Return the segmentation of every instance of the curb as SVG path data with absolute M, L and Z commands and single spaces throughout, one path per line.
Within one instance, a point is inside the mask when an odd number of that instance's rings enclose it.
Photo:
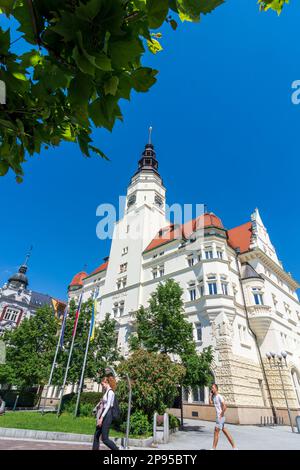
M 23 429 L 10 428 L 6 428 L 0 427 L 0 437 L 11 438 L 20 438 L 37 440 L 60 441 L 82 443 L 93 443 L 93 436 L 91 435 L 71 433 L 57 432 L 43 431 Z M 128 445 L 134 447 L 151 447 L 153 440 L 153 436 L 146 439 L 128 439 Z M 111 438 L 117 445 L 121 445 L 124 438 L 117 437 L 119 438 Z

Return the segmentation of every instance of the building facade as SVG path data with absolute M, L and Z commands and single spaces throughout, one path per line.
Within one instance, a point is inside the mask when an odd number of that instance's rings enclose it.
M 69 299 L 78 300 L 82 292 L 84 301 L 95 295 L 97 299 L 97 322 L 101 321 L 108 311 L 119 323 L 119 342 L 123 355 L 128 354 L 128 338 L 133 332 L 133 315 L 141 305 L 147 306 L 149 298 L 159 283 L 172 277 L 184 290 L 184 306 L 186 318 L 193 324 L 196 344 L 199 352 L 210 344 L 215 354 L 211 372 L 228 404 L 228 421 L 235 423 L 259 423 L 261 417 L 282 416 L 287 423 L 288 416 L 279 371 L 265 355 L 271 351 L 275 353 L 286 352 L 287 357 L 282 369 L 282 375 L 289 405 L 294 415 L 299 413 L 300 405 L 300 306 L 296 291 L 300 285 L 283 268 L 257 208 L 246 223 L 228 230 L 214 213 L 205 213 L 190 222 L 180 225 L 171 224 L 166 217 L 166 190 L 158 170 L 158 163 L 153 145 L 148 142 L 127 190 L 125 215 L 115 224 L 109 257 L 92 273 L 80 272 L 75 275 L 68 289 Z M 184 391 L 184 412 L 186 417 L 214 419 L 214 411 L 208 405 L 208 388 L 195 387 Z
M 26 261 L 20 267 L 17 273 L 16 273 L 10 277 L 0 290 L 0 336 L 4 335 L 4 331 L 8 331 L 18 327 L 25 318 L 29 318 L 36 313 L 37 309 L 43 306 L 47 305 L 52 307 L 55 315 L 59 317 L 67 304 L 46 294 L 39 293 L 28 288 L 29 282 L 27 275 L 28 266 L 27 265 L 28 257 L 26 257 Z

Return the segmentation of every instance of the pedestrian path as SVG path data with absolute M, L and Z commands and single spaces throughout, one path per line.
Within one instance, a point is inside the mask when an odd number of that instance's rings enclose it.
M 237 447 L 241 450 L 277 450 L 281 449 L 290 450 L 300 450 L 300 434 L 296 432 L 292 433 L 291 428 L 287 426 L 271 427 L 248 426 L 242 425 L 226 425 L 236 443 Z M 174 450 L 192 450 L 211 449 L 213 440 L 214 422 L 186 419 L 184 422 L 184 430 L 171 435 L 171 441 L 167 444 L 160 444 L 158 447 L 159 450 L 165 449 Z M 223 450 L 231 450 L 231 447 L 224 435 L 220 433 L 218 449 Z

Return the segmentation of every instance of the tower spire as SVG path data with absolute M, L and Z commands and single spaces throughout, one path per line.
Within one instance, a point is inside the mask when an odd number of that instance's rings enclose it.
M 152 132 L 153 128 L 151 125 L 149 128 L 149 135 L 148 144 L 152 144 Z
M 31 245 L 27 254 L 26 255 L 25 260 L 23 264 L 23 266 L 26 266 L 27 267 L 29 259 L 30 259 L 33 247 L 32 245 Z

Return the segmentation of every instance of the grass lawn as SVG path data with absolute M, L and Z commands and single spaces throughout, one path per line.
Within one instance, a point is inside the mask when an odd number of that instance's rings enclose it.
M 93 435 L 95 430 L 95 418 L 91 417 L 80 417 L 75 419 L 72 414 L 64 413 L 58 418 L 56 414 L 48 412 L 43 415 L 39 412 L 19 412 L 8 412 L 4 415 L 0 416 L 0 427 L 26 429 L 47 431 L 64 432 Z M 124 433 L 119 432 L 112 429 L 110 433 L 110 437 L 123 437 Z M 137 437 L 142 438 L 146 436 L 131 436 L 129 437 Z

